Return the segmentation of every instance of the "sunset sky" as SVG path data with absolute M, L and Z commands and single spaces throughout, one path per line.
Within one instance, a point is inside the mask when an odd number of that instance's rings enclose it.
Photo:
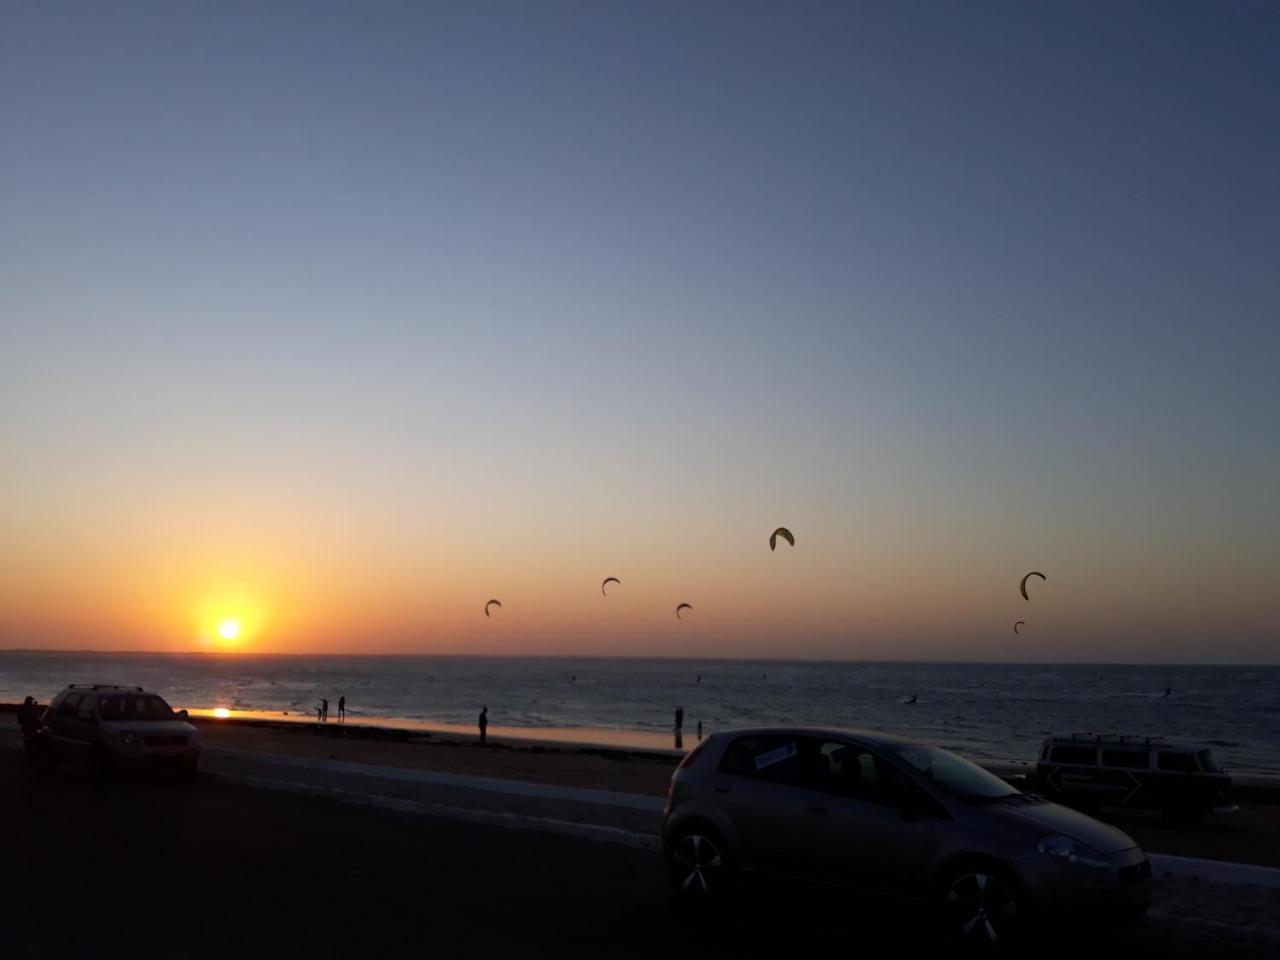
M 778 3 L 52 3 L 0 5 L 0 648 L 746 656 L 902 659 L 1280 662 L 1280 6 L 1274 4 Z M 1024 602 L 1017 581 L 1031 568 L 1047 573 Z M 793 529 L 798 545 L 768 550 L 776 526 Z

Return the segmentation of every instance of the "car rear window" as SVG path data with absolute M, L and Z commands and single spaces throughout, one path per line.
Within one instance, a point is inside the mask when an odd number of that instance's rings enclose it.
M 1102 753 L 1102 762 L 1104 766 L 1109 767 L 1129 769 L 1148 769 L 1150 765 L 1148 752 L 1143 750 L 1105 749 Z
M 1055 763 L 1095 765 L 1097 761 L 1097 750 L 1093 747 L 1071 746 L 1057 746 L 1052 749 L 1051 759 Z
M 1159 752 L 1158 757 L 1158 769 L 1163 771 L 1184 772 L 1198 772 L 1198 767 L 1195 757 L 1189 753 L 1169 752 Z
M 753 778 L 775 783 L 798 784 L 801 778 L 800 743 L 796 736 L 740 736 L 727 748 L 720 765 L 720 772 Z

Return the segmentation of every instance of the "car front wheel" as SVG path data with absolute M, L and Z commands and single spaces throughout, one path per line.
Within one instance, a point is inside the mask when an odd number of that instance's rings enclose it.
M 942 912 L 947 938 L 969 949 L 982 953 L 1002 953 L 1015 951 L 1025 945 L 1029 923 L 1025 899 L 1012 881 L 999 870 L 981 865 L 952 872 L 942 886 Z

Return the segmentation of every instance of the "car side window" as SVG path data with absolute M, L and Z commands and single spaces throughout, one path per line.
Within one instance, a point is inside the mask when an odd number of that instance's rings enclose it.
M 82 694 L 68 694 L 58 708 L 59 715 L 73 719 L 77 717 L 79 704 L 82 698 Z
M 1116 749 L 1103 749 L 1102 754 L 1102 764 L 1107 767 L 1129 769 L 1149 769 L 1150 765 L 1148 752 L 1144 750 Z
M 866 802 L 890 805 L 893 801 L 891 793 L 882 780 L 875 756 L 868 750 L 837 741 L 819 741 L 807 765 L 807 785 L 812 789 Z
M 1198 772 L 1198 767 L 1194 756 L 1188 753 L 1172 752 L 1159 752 L 1157 764 L 1158 769 L 1162 771 L 1185 772 Z
M 737 738 L 726 750 L 719 768 L 720 772 L 776 783 L 795 785 L 801 782 L 801 762 L 799 738 L 788 736 L 749 736 Z

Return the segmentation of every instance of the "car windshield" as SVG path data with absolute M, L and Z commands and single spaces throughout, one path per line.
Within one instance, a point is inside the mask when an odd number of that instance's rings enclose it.
M 1020 792 L 995 775 L 947 750 L 931 746 L 905 746 L 895 750 L 896 755 L 912 767 L 953 795 L 969 799 L 993 799 L 1020 795 Z
M 130 694 L 101 696 L 99 703 L 99 715 L 103 721 L 153 721 L 170 720 L 175 717 L 169 705 L 160 697 L 152 694 Z

